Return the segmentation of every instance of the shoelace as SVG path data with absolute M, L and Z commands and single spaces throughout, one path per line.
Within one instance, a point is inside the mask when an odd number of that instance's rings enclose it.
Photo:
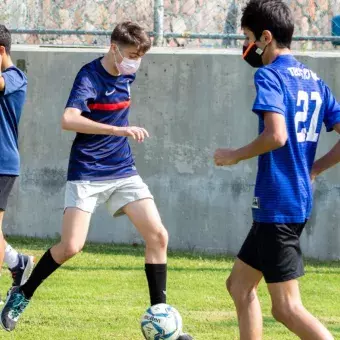
M 29 302 L 22 294 L 18 293 L 17 293 L 13 295 L 13 299 L 11 305 L 11 318 L 15 321 L 21 314 L 27 306 Z

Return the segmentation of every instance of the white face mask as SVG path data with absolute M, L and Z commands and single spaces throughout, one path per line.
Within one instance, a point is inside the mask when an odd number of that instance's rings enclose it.
M 120 55 L 123 59 L 121 63 L 117 63 L 117 60 L 116 62 L 116 66 L 120 74 L 125 75 L 130 75 L 136 73 L 140 66 L 141 62 L 141 58 L 135 60 L 124 57 L 122 55 L 118 47 L 117 48 L 117 49 Z M 116 61 L 116 56 L 115 59 Z

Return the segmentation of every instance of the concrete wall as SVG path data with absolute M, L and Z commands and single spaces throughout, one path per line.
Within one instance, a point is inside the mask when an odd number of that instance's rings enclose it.
M 202 250 L 235 254 L 238 250 L 252 223 L 251 208 L 256 171 L 256 160 L 247 161 L 230 168 L 218 169 L 213 164 L 213 152 L 218 147 L 240 146 L 252 140 L 257 134 L 257 118 L 250 110 L 255 94 L 251 68 L 245 65 L 239 55 L 239 51 L 191 50 L 155 50 L 145 58 L 133 89 L 133 100 L 131 122 L 145 126 L 153 137 L 141 146 L 132 143 L 139 171 L 152 190 L 164 222 L 170 233 L 170 246 L 174 248 Z M 14 61 L 26 66 L 29 82 L 28 98 L 20 127 L 20 144 L 22 159 L 22 174 L 12 194 L 4 228 L 6 233 L 43 237 L 54 236 L 60 232 L 63 209 L 63 197 L 69 150 L 74 134 L 60 131 L 60 118 L 75 76 L 82 65 L 105 52 L 101 50 L 84 50 L 38 49 L 30 47 L 17 47 L 13 53 Z M 315 186 L 315 205 L 312 217 L 303 236 L 303 248 L 307 256 L 324 259 L 340 259 L 340 166 L 329 171 L 318 179 Z M 141 242 L 140 238 L 126 217 L 112 219 L 102 206 L 93 217 L 89 239 L 95 241 L 123 243 Z M 323 77 L 340 99 L 340 54 L 316 54 L 298 57 Z M 327 135 L 324 130 L 318 150 L 319 155 L 328 151 L 338 138 L 335 133 Z

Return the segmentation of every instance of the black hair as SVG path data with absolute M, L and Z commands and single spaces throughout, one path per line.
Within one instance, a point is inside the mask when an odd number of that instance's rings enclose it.
M 244 8 L 241 20 L 241 24 L 242 28 L 246 28 L 253 32 L 257 40 L 260 38 L 264 30 L 270 31 L 277 43 L 278 47 L 283 48 L 287 47 L 290 48 L 294 31 L 294 21 L 292 13 L 287 4 L 282 0 L 250 0 Z
M 6 54 L 10 55 L 11 49 L 11 34 L 7 28 L 3 25 L 0 24 L 0 46 L 2 46 L 5 48 Z

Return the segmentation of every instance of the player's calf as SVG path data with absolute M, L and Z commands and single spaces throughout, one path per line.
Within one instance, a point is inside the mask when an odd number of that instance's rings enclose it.
M 289 281 L 271 284 L 268 284 L 268 288 L 271 296 L 272 304 L 272 313 L 275 319 L 287 327 L 292 332 L 302 339 L 315 340 L 333 340 L 334 338 L 326 328 L 310 313 L 306 310 L 302 303 L 297 280 L 289 280 Z
M 307 311 L 301 303 L 292 304 L 290 303 L 286 303 L 279 305 L 272 305 L 272 315 L 276 320 L 284 325 L 290 330 L 297 335 L 303 339 L 318 340 L 334 340 L 333 336 L 329 332 L 318 320 Z

